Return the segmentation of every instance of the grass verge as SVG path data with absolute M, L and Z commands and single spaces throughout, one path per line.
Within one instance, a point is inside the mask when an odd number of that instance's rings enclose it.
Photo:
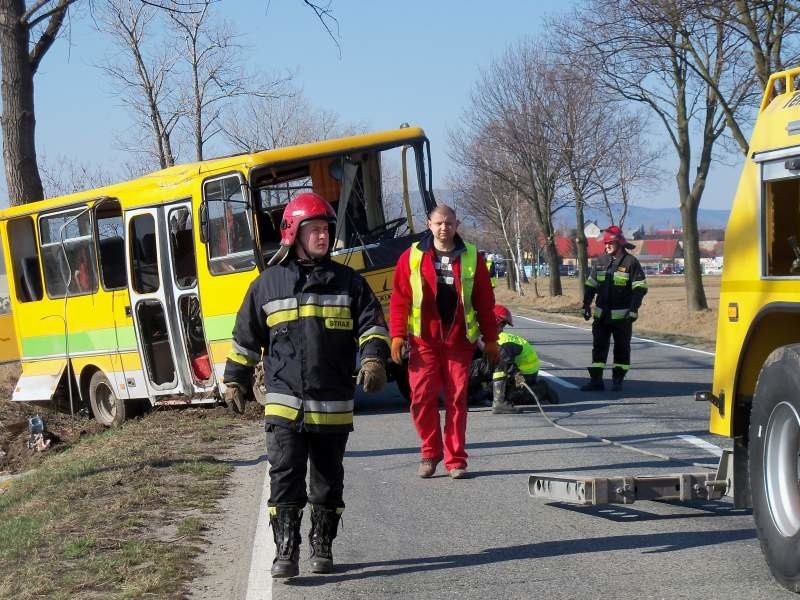
M 198 574 L 194 558 L 204 550 L 202 536 L 207 521 L 213 517 L 217 500 L 225 494 L 226 479 L 234 467 L 218 457 L 243 434 L 240 424 L 221 409 L 183 411 L 179 416 L 175 411 L 156 412 L 114 430 L 82 438 L 70 448 L 45 460 L 38 469 L 11 482 L 0 496 L 0 598 L 31 599 L 36 598 L 65 599 L 181 598 L 187 583 Z

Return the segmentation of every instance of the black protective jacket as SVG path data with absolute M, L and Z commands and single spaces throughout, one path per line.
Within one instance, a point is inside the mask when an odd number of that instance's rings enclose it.
M 644 272 L 638 260 L 631 254 L 624 252 L 620 258 L 614 259 L 611 255 L 605 254 L 598 258 L 585 283 L 584 306 L 589 307 L 596 294 L 596 307 L 594 313 L 595 319 L 610 320 L 619 320 L 629 317 L 635 318 L 643 298 L 647 291 L 647 285 Z
M 353 431 L 354 370 L 359 349 L 362 358 L 373 357 L 385 362 L 389 353 L 389 336 L 381 306 L 363 277 L 352 269 L 326 258 L 311 266 L 301 264 L 292 256 L 279 264 L 266 268 L 251 285 L 238 312 L 233 333 L 233 347 L 226 364 L 224 382 L 236 382 L 249 389 L 254 366 L 263 358 L 266 390 L 266 422 L 311 431 Z

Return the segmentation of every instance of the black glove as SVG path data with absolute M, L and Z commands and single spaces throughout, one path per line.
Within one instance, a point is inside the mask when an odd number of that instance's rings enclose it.
M 226 387 L 224 395 L 224 400 L 227 407 L 234 412 L 239 414 L 243 414 L 245 409 L 245 405 L 249 395 L 246 389 L 240 384 L 235 382 L 225 383 Z
M 582 314 L 585 321 L 587 321 L 591 319 L 592 318 L 592 314 L 591 307 L 587 305 L 584 305 Z
M 387 380 L 386 370 L 382 360 L 374 358 L 364 358 L 361 363 L 361 367 L 356 380 L 356 384 L 361 384 L 366 393 L 376 392 L 383 388 Z

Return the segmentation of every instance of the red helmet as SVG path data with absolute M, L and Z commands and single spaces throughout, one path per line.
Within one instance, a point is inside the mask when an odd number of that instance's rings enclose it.
M 312 192 L 305 192 L 296 196 L 286 205 L 280 226 L 282 246 L 290 246 L 294 244 L 299 227 L 306 221 L 316 219 L 324 219 L 330 224 L 336 224 L 336 214 L 330 204 L 321 196 Z
M 611 225 L 603 231 L 603 244 L 612 243 L 616 243 L 627 249 L 633 249 L 634 245 L 627 242 L 620 227 L 616 225 Z
M 496 322 L 498 326 L 504 323 L 508 324 L 509 326 L 513 326 L 513 320 L 511 312 L 504 306 L 496 303 L 493 310 Z

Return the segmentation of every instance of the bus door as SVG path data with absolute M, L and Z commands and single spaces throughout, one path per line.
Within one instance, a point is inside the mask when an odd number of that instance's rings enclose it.
M 216 378 L 212 367 L 198 292 L 197 255 L 195 247 L 191 205 L 188 201 L 166 206 L 167 231 L 169 240 L 170 277 L 164 281 L 171 288 L 170 293 L 173 305 L 169 312 L 173 313 L 177 318 L 180 331 L 179 344 L 184 356 L 182 363 L 186 368 L 195 395 L 216 391 Z
M 186 368 L 177 368 L 186 363 L 186 355 L 180 343 L 181 335 L 179 322 L 172 307 L 176 304 L 170 279 L 171 272 L 167 239 L 163 208 L 129 210 L 125 214 L 125 224 L 127 233 L 126 256 L 131 307 L 138 347 L 145 372 L 145 379 L 150 397 L 181 394 L 189 397 L 192 391 L 191 381 Z

